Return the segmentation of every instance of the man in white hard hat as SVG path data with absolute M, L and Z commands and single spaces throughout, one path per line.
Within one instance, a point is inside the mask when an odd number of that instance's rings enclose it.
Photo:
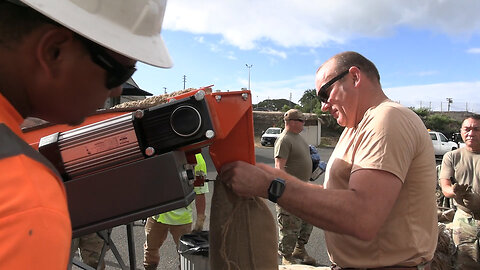
M 50 163 L 26 144 L 19 126 L 27 116 L 37 117 L 53 123 L 79 124 L 87 116 L 103 105 L 107 97 L 120 95 L 121 86 L 135 71 L 135 62 L 140 61 L 159 67 L 171 67 L 171 61 L 160 34 L 166 4 L 166 0 L 85 1 L 81 0 L 0 0 L 0 98 L 0 269 L 67 269 L 71 239 L 71 227 L 65 192 L 61 179 Z

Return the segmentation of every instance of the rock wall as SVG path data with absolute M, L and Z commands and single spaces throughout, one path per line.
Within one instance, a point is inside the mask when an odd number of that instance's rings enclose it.
M 284 124 L 283 117 L 284 112 L 262 111 L 253 111 L 253 115 L 254 135 L 257 136 L 261 136 L 266 129 L 270 127 L 279 127 L 284 128 Z M 305 121 L 305 126 L 317 126 L 318 120 L 317 114 L 305 113 L 306 123 Z

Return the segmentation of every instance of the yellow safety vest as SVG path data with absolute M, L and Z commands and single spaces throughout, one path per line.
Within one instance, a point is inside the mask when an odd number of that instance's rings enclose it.
M 190 205 L 164 213 L 154 216 L 154 219 L 158 222 L 165 224 L 172 225 L 181 225 L 188 224 L 193 222 L 192 216 L 193 212 L 192 206 L 193 202 Z M 202 171 L 206 176 L 207 170 L 206 163 L 202 155 L 199 153 L 195 155 L 197 163 L 194 169 L 195 173 Z M 199 187 L 194 187 L 195 194 L 203 194 L 209 192 L 207 183 L 204 183 L 204 185 Z

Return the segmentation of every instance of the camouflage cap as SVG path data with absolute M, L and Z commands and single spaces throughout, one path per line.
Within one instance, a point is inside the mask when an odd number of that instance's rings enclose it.
M 284 119 L 285 121 L 290 120 L 305 120 L 304 114 L 300 111 L 296 109 L 289 109 L 284 115 Z

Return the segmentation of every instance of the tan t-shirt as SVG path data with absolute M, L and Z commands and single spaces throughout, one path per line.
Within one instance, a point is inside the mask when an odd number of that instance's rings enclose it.
M 474 192 L 480 193 L 480 153 L 474 153 L 469 151 L 465 148 L 461 148 L 456 150 L 448 152 L 444 155 L 439 179 L 450 179 L 452 183 L 467 184 L 471 185 Z
M 331 261 L 342 267 L 378 267 L 398 265 L 405 266 L 414 266 L 432 259 L 437 243 L 437 221 L 435 197 L 436 175 L 433 145 L 426 129 L 419 117 L 411 110 L 389 100 L 387 100 L 379 105 L 368 110 L 356 128 L 346 128 L 342 134 L 337 145 L 328 162 L 325 184 L 327 189 L 348 189 L 350 175 L 360 169 L 375 169 L 387 171 L 397 176 L 403 183 L 399 196 L 391 212 L 375 238 L 370 241 L 363 241 L 351 236 L 329 232 L 325 232 L 327 247 Z
M 309 147 L 304 138 L 299 134 L 298 134 L 284 130 L 275 143 L 274 150 L 274 158 L 281 158 L 286 160 L 285 169 L 286 172 L 304 181 L 308 181 L 312 174 L 312 161 Z

